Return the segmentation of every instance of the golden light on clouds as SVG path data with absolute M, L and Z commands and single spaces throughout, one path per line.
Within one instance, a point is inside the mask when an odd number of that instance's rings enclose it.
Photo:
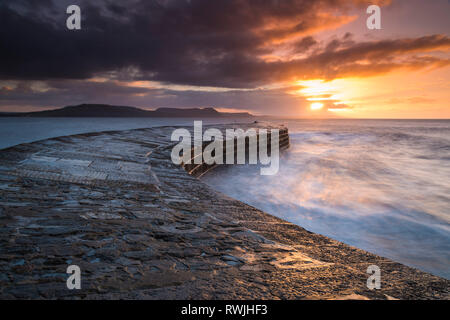
M 303 87 L 297 93 L 305 97 L 309 101 L 316 101 L 310 104 L 310 110 L 319 110 L 323 109 L 332 112 L 351 111 L 348 101 L 344 101 L 345 97 L 349 98 L 349 92 L 352 91 L 349 85 L 345 83 L 346 79 L 338 79 L 330 81 L 326 81 L 321 79 L 310 80 L 298 81 L 297 84 Z
M 299 90 L 300 93 L 310 98 L 307 99 L 313 99 L 317 100 L 322 98 L 319 97 L 322 95 L 328 95 L 332 93 L 335 89 L 331 83 L 332 82 L 324 82 L 326 81 L 319 79 L 315 79 L 317 80 L 312 80 L 298 81 L 297 84 L 306 88 Z
M 324 104 L 319 102 L 314 102 L 316 103 L 312 103 L 310 106 L 311 110 L 318 110 L 323 108 Z
M 412 77 L 411 72 L 403 71 L 394 72 L 389 74 L 366 78 L 349 77 L 329 81 L 318 79 L 295 82 L 302 88 L 294 93 L 303 97 L 311 103 L 307 105 L 311 111 L 321 110 L 321 116 L 325 116 L 335 114 L 340 116 L 356 118 L 450 118 L 450 110 L 449 106 L 450 96 L 450 66 L 432 71 L 416 73 Z M 321 108 L 317 107 L 316 103 L 324 104 Z

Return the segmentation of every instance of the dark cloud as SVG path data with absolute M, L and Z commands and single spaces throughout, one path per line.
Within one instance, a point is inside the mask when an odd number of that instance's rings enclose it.
M 296 42 L 291 46 L 293 54 L 294 53 L 304 53 L 306 52 L 317 45 L 318 43 L 318 41 L 311 36 L 307 36 Z
M 364 6 L 364 1 L 322 0 L 317 1 L 303 0 L 213 0 L 159 0 L 150 1 L 132 0 L 127 2 L 107 1 L 7 1 L 0 3 L 0 20 L 2 24 L 0 31 L 0 79 L 87 79 L 99 73 L 119 71 L 132 68 L 138 72 L 129 74 L 129 78 L 154 80 L 181 84 L 232 87 L 252 87 L 288 76 L 292 71 L 305 72 L 301 68 L 297 70 L 287 70 L 293 63 L 267 63 L 261 57 L 272 52 L 279 42 L 288 41 L 304 34 L 304 39 L 294 45 L 296 52 L 309 49 L 317 41 L 307 34 L 327 27 L 339 25 L 350 18 L 345 11 L 359 5 Z M 65 26 L 65 7 L 69 4 L 79 4 L 82 10 L 82 31 L 68 31 Z
M 402 68 L 417 69 L 447 66 L 450 61 L 434 51 L 449 51 L 450 38 L 443 35 L 432 35 L 421 37 L 357 42 L 351 33 L 326 41 L 320 41 L 313 36 L 317 31 L 337 27 L 351 20 L 351 9 L 367 7 L 367 1 L 327 0 L 135 0 L 126 1 L 46 0 L 1 0 L 0 5 L 0 81 L 0 107 L 55 107 L 80 103 L 105 103 L 133 105 L 146 108 L 214 106 L 224 108 L 237 108 L 269 114 L 274 107 L 279 112 L 298 114 L 310 104 L 293 92 L 301 88 L 285 86 L 281 89 L 257 89 L 276 83 L 284 83 L 302 79 L 332 79 L 340 77 L 371 76 Z M 82 8 L 82 31 L 69 31 L 66 27 L 66 6 L 76 4 Z M 223 87 L 232 89 L 225 92 L 168 89 L 168 83 L 195 86 Z M 137 80 L 149 80 L 161 83 L 167 88 L 143 88 L 132 83 Z M 325 108 L 350 108 L 347 106 L 330 104 L 338 101 L 328 101 Z M 108 79 L 104 82 L 93 81 L 93 77 Z M 388 3 L 380 0 L 370 3 Z M 284 53 L 281 58 L 277 55 L 280 51 Z
M 450 64 L 450 59 L 423 54 L 428 52 L 440 50 L 448 51 L 450 47 L 450 38 L 443 35 L 430 35 L 425 37 L 375 41 L 356 43 L 347 39 L 340 40 L 336 39 L 332 41 L 321 51 L 317 51 L 305 58 L 273 63 L 259 63 L 260 68 L 256 67 L 259 71 L 258 77 L 275 81 L 280 81 L 288 79 L 295 79 L 299 77 L 331 79 L 341 77 L 360 77 L 377 75 L 401 68 L 415 69 L 443 67 Z

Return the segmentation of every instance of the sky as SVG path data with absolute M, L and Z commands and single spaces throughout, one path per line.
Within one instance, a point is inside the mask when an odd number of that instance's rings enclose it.
M 99 103 L 134 106 L 147 109 L 163 107 L 213 107 L 221 111 L 246 111 L 258 115 L 270 115 L 282 118 L 450 118 L 450 1 L 446 0 L 236 0 L 134 0 L 124 1 L 102 0 L 1 0 L 0 8 L 0 111 L 37 111 L 84 103 Z M 81 8 L 81 30 L 69 30 L 66 26 L 66 7 L 74 4 Z M 381 8 L 381 29 L 368 30 L 366 22 L 369 16 L 365 9 L 374 3 Z

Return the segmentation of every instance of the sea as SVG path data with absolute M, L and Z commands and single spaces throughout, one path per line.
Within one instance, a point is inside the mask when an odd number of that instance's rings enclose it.
M 281 154 L 279 173 L 272 176 L 262 176 L 258 167 L 254 165 L 223 166 L 205 175 L 202 179 L 215 189 L 264 211 L 298 225 L 310 231 L 315 232 L 430 273 L 450 279 L 450 120 L 282 120 L 274 122 L 289 127 L 290 148 Z
M 450 120 L 349 120 L 345 119 L 289 120 L 270 119 L 270 123 L 288 126 L 290 137 L 290 147 L 281 153 L 279 172 L 272 176 L 261 176 L 259 165 L 239 165 L 219 167 L 203 176 L 202 180 L 213 188 L 243 202 L 312 231 L 433 274 L 450 279 Z M 134 129 L 167 125 L 193 126 L 193 119 L 175 118 L 0 118 L 0 149 L 19 144 L 59 136 L 91 132 Z M 248 120 L 231 119 L 205 119 L 204 124 L 235 122 L 248 122 Z

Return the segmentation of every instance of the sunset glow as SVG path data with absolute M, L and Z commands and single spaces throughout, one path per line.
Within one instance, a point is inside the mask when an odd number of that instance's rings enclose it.
M 316 2 L 288 1 L 268 1 L 257 10 L 243 9 L 240 1 L 224 1 L 224 7 L 211 5 L 204 1 L 173 3 L 169 1 L 136 15 L 142 25 L 134 22 L 134 13 L 123 17 L 109 7 L 101 4 L 93 5 L 103 35 L 100 43 L 92 21 L 86 21 L 82 31 L 83 37 L 71 37 L 59 16 L 50 17 L 43 11 L 42 15 L 28 16 L 13 4 L 0 8 L 6 17 L 20 16 L 21 33 L 33 35 L 29 50 L 23 51 L 23 41 L 12 32 L 3 34 L 1 43 L 8 43 L 8 50 L 0 50 L 0 61 L 7 61 L 7 67 L 0 69 L 0 111 L 42 110 L 81 103 L 101 103 L 136 106 L 146 109 L 165 107 L 177 108 L 214 107 L 221 110 L 240 110 L 254 114 L 291 118 L 313 117 L 390 118 L 450 118 L 450 23 L 448 17 L 450 3 L 446 0 L 425 1 L 415 0 L 372 1 L 380 6 L 382 14 L 381 29 L 373 30 L 367 27 L 367 5 L 358 1 L 325 0 Z M 44 46 L 50 29 L 53 33 L 50 38 L 58 40 L 58 52 L 51 46 Z M 2 22 L 6 30 L 15 30 L 18 22 L 9 18 Z M 198 14 L 204 5 L 211 11 L 210 18 Z M 54 4 L 51 11 L 65 13 L 58 5 Z M 166 16 L 171 16 L 181 23 L 173 25 Z M 230 16 L 223 11 L 240 13 Z M 123 42 L 116 39 L 126 39 L 126 51 Z
M 152 300 L 156 308 L 145 306 L 147 314 L 159 312 L 169 318 L 240 318 L 279 319 L 278 311 L 306 316 L 303 300 L 350 301 L 363 300 L 450 300 L 450 0 L 75 0 L 0 0 L 0 300 Z M 314 304 L 313 317 L 323 311 Z
M 320 103 L 316 102 L 317 103 L 312 103 L 310 106 L 311 110 L 317 110 L 322 109 L 324 105 L 322 104 L 324 103 Z

